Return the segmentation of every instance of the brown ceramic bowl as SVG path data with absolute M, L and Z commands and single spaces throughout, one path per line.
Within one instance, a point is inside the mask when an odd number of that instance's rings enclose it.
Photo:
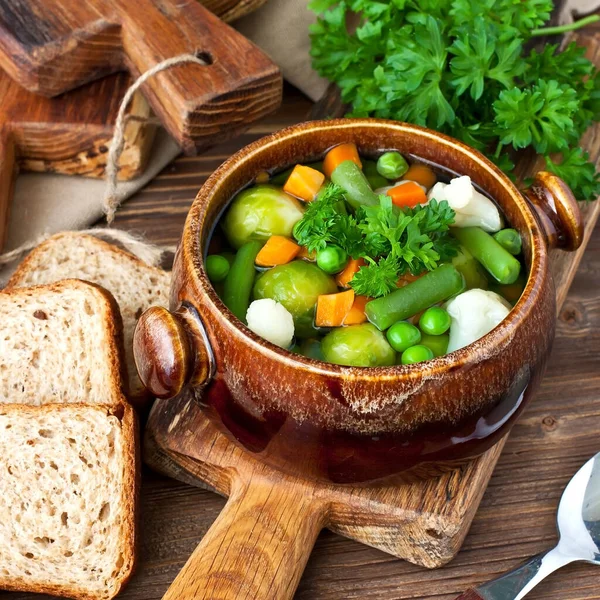
M 480 454 L 506 434 L 540 380 L 555 332 L 555 292 L 549 269 L 548 253 L 552 248 L 576 249 L 582 240 L 582 219 L 570 190 L 559 178 L 541 171 L 530 189 L 522 194 L 500 170 L 478 152 L 453 139 L 426 129 L 391 121 L 360 119 L 310 122 L 294 126 L 254 142 L 231 157 L 204 184 L 190 210 L 175 261 L 171 289 L 171 311 L 153 307 L 141 317 L 134 340 L 136 360 L 142 381 L 157 397 L 170 397 L 185 390 L 193 392 L 209 416 L 230 438 L 284 471 L 338 483 L 370 481 L 394 474 L 437 471 L 441 466 Z M 523 295 L 504 321 L 491 332 L 466 348 L 418 365 L 369 368 L 344 367 L 317 361 L 284 350 L 258 337 L 228 311 L 213 289 L 205 273 L 203 259 L 214 226 L 230 199 L 263 171 L 275 171 L 296 163 L 319 159 L 333 144 L 354 141 L 363 156 L 373 155 L 390 148 L 431 163 L 449 175 L 466 174 L 499 205 L 510 222 L 522 235 L 528 282 Z

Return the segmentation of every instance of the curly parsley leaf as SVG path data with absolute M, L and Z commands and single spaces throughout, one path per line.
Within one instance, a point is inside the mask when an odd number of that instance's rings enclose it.
M 600 194 L 600 174 L 596 172 L 596 168 L 594 164 L 589 161 L 589 154 L 580 148 L 574 148 L 564 153 L 561 160 L 558 164 L 549 156 L 544 157 L 548 171 L 552 172 L 563 179 L 571 189 L 576 198 L 580 199 L 595 200 Z
M 469 89 L 472 98 L 477 101 L 483 94 L 486 84 L 496 82 L 504 88 L 513 87 L 515 78 L 523 73 L 526 67 L 521 59 L 522 47 L 521 41 L 518 37 L 509 42 L 501 42 L 495 28 L 481 17 L 477 17 L 473 22 L 460 28 L 460 37 L 456 38 L 448 50 L 454 55 L 450 62 L 451 71 L 455 77 L 452 82 L 459 97 Z
M 458 138 L 485 153 L 508 173 L 513 166 L 512 149 L 531 148 L 541 154 L 569 151 L 591 123 L 600 120 L 600 74 L 578 45 L 571 43 L 562 50 L 556 45 L 548 45 L 543 50 L 522 50 L 533 37 L 542 34 L 553 7 L 551 0 L 454 0 L 450 3 L 434 0 L 314 0 L 310 6 L 318 14 L 317 23 L 311 27 L 311 53 L 314 69 L 339 86 L 344 102 L 351 104 L 351 115 L 396 119 L 434 128 Z M 583 174 L 580 189 L 590 189 Z
M 399 267 L 397 259 L 391 254 L 376 261 L 370 257 L 366 258 L 368 264 L 360 268 L 353 278 L 350 284 L 357 295 L 362 295 L 374 298 L 386 295 L 397 288 L 399 272 Z
M 505 145 L 510 144 L 516 149 L 532 145 L 538 153 L 556 152 L 567 148 L 569 141 L 569 132 L 574 127 L 573 116 L 579 107 L 576 91 L 571 87 L 559 84 L 556 80 L 539 80 L 537 84 L 529 88 L 523 89 L 515 88 L 501 92 L 493 106 L 500 142 Z

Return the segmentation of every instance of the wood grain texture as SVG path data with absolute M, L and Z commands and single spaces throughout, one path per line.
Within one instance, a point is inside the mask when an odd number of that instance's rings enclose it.
M 226 22 L 231 22 L 244 16 L 251 13 L 262 6 L 268 0 L 199 0 L 202 5 Z
M 19 171 L 49 172 L 90 177 L 103 177 L 114 126 L 121 101 L 132 80 L 126 73 L 118 73 L 54 98 L 38 96 L 22 88 L 0 70 L 0 122 L 3 133 L 0 140 L 0 170 L 3 178 L 0 187 L 0 248 L 2 247 L 15 178 Z M 125 126 L 124 149 L 119 162 L 119 180 L 129 180 L 141 174 L 149 156 L 156 127 L 146 122 L 151 113 L 148 103 L 141 94 L 137 92 L 127 110 L 127 115 L 131 118 Z
M 456 598 L 456 600 L 484 600 L 477 592 L 475 589 L 470 589 Z
M 222 140 L 237 134 L 251 123 L 274 110 L 281 101 L 281 77 L 277 68 L 264 53 L 194 0 L 89 0 L 84 3 L 73 0 L 14 0 L 0 3 L 0 66 L 23 87 L 35 93 L 53 96 L 124 68 L 137 77 L 165 59 L 184 54 L 194 54 L 207 60 L 208 66 L 187 64 L 162 72 L 146 82 L 143 87 L 144 94 L 168 131 L 188 153 L 194 153 L 218 138 Z
M 242 483 L 238 480 L 231 481 L 228 501 L 224 509 L 185 565 L 163 598 L 167 600 L 220 600 L 233 599 L 290 600 L 293 596 L 313 546 L 325 520 L 326 504 L 313 497 L 302 483 L 284 487 L 257 472 L 251 480 Z
M 459 594 L 512 568 L 556 542 L 555 512 L 562 490 L 572 475 L 597 450 L 600 413 L 597 394 L 600 387 L 600 301 L 597 296 L 600 273 L 600 227 L 588 232 L 588 245 L 576 274 L 571 267 L 563 276 L 574 279 L 558 319 L 557 335 L 548 369 L 539 392 L 511 433 L 459 554 L 452 562 L 440 569 L 428 570 L 325 530 L 319 535 L 294 599 L 298 600 L 338 600 L 342 599 L 381 600 L 453 600 Z M 139 570 L 120 598 L 127 600 L 160 600 L 223 508 L 226 501 L 212 491 L 172 480 L 145 469 L 143 473 L 141 551 Z M 125 205 L 116 217 L 116 226 L 144 233 L 155 243 L 172 244 L 179 240 L 185 217 L 199 187 L 216 167 L 235 150 L 268 133 L 304 119 L 312 104 L 292 88 L 286 88 L 284 107 L 237 139 L 228 141 L 198 157 L 180 157 Z M 553 575 L 527 596 L 533 600 L 599 600 L 598 571 L 589 565 L 575 564 Z M 0 600 L 51 600 L 45 596 L 0 592 Z M 594 141 L 594 152 L 600 152 L 600 141 Z

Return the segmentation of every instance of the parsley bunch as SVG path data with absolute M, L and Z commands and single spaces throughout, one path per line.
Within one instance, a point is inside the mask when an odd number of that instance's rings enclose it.
M 382 296 L 396 289 L 399 276 L 408 271 L 416 275 L 436 268 L 440 262 L 447 261 L 456 254 L 458 243 L 449 233 L 449 226 L 453 223 L 455 214 L 446 201 L 438 202 L 432 199 L 428 204 L 403 209 L 393 206 L 390 196 L 380 195 L 380 204 L 376 206 L 361 206 L 354 215 L 348 214 L 342 188 L 330 182 L 313 202 L 308 203 L 303 217 L 294 227 L 294 235 L 299 244 L 307 247 L 311 252 L 324 249 L 330 242 L 341 247 L 354 258 L 363 257 L 367 264 L 360 269 L 350 284 L 357 294 L 373 297 Z
M 579 138 L 591 123 L 600 119 L 600 76 L 593 64 L 583 56 L 585 50 L 572 42 L 561 52 L 557 45 L 547 45 L 541 50 L 524 51 L 525 44 L 537 35 L 560 33 L 599 18 L 594 16 L 583 19 L 575 25 L 542 29 L 554 7 L 550 0 L 314 0 L 309 5 L 319 16 L 311 31 L 313 66 L 319 73 L 339 86 L 344 101 L 352 105 L 351 116 L 372 116 L 407 121 L 445 132 L 484 152 L 508 173 L 514 168 L 513 151 L 528 148 L 543 156 L 548 169 L 565 179 L 578 198 L 592 200 L 600 193 L 600 178 L 586 153 L 577 147 Z

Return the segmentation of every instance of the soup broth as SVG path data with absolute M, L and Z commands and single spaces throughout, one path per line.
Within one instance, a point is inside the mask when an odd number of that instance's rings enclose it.
M 257 334 L 280 347 L 312 359 L 353 367 L 409 365 L 431 360 L 468 345 L 489 332 L 504 319 L 522 293 L 526 280 L 519 233 L 508 224 L 496 204 L 473 186 L 468 176 L 452 177 L 414 158 L 389 150 L 375 157 L 360 156 L 354 143 L 336 145 L 325 154 L 322 161 L 296 165 L 275 174 L 260 173 L 253 183 L 234 197 L 214 228 L 204 265 L 215 290 L 233 314 Z

